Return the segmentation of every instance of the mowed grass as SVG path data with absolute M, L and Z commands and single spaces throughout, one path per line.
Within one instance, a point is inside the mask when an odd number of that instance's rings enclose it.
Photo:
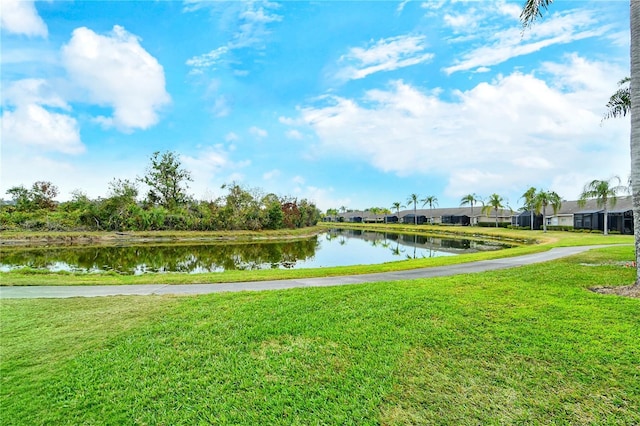
M 601 249 L 558 261 L 495 272 L 441 278 L 323 288 L 174 297 L 118 297 L 52 300 L 1 300 L 0 418 L 3 425 L 128 424 L 155 425 L 232 424 L 236 425 L 461 424 L 640 424 L 640 300 L 593 293 L 587 288 L 600 285 L 626 285 L 633 281 L 635 270 L 624 265 L 634 259 L 633 246 Z

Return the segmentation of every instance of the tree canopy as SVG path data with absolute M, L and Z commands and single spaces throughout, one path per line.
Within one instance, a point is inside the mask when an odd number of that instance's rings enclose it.
M 188 201 L 189 197 L 187 193 L 188 186 L 188 182 L 192 181 L 191 173 L 182 167 L 182 165 L 177 154 L 169 151 L 162 153 L 155 151 L 150 159 L 150 164 L 145 175 L 138 180 L 149 187 L 146 199 L 148 203 L 155 205 L 159 205 L 170 209 L 184 204 Z

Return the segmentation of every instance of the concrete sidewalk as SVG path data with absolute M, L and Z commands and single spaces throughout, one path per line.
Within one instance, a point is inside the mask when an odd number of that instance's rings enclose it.
M 361 275 L 281 280 L 211 284 L 191 284 L 171 285 L 155 284 L 133 285 L 83 286 L 0 286 L 0 299 L 19 298 L 58 298 L 133 295 L 203 294 L 226 292 L 274 290 L 307 287 L 319 287 L 343 285 L 447 276 L 496 270 L 549 261 L 576 254 L 595 248 L 600 248 L 606 246 L 582 246 L 578 247 L 562 247 L 535 254 L 447 266 Z

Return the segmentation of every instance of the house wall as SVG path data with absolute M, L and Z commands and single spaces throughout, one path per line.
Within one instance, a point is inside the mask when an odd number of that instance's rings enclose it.
M 490 222 L 495 223 L 496 219 L 494 215 L 488 215 L 488 216 L 483 214 L 478 217 L 478 222 Z M 511 216 L 507 217 L 503 217 L 499 215 L 498 218 L 498 222 L 501 223 L 511 223 Z
M 560 215 L 558 216 L 552 216 L 551 219 L 551 225 L 564 226 L 574 226 L 573 215 Z

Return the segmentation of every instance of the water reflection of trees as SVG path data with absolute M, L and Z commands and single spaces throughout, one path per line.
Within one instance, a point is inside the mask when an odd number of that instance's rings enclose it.
M 139 274 L 151 272 L 180 272 L 187 273 L 218 272 L 226 270 L 244 270 L 293 268 L 303 262 L 313 260 L 321 243 L 344 245 L 352 238 L 366 241 L 372 250 L 381 250 L 391 254 L 390 260 L 410 259 L 439 256 L 445 253 L 461 253 L 500 248 L 501 244 L 464 239 L 451 239 L 424 235 L 356 230 L 332 229 L 322 236 L 304 240 L 280 242 L 224 243 L 187 245 L 177 244 L 122 246 L 36 248 L 0 248 L 0 266 L 12 268 L 23 267 L 52 270 L 61 269 L 83 272 L 104 271 L 113 271 L 124 274 Z M 353 249 L 360 253 L 363 249 Z M 318 266 L 336 266 L 328 264 Z
M 226 270 L 249 270 L 273 268 L 293 268 L 297 262 L 312 258 L 315 254 L 318 244 L 317 237 L 301 241 L 235 244 L 189 245 L 163 245 L 115 246 L 5 250 L 0 250 L 0 264 L 11 267 L 27 267 L 52 270 L 61 265 L 67 265 L 65 269 L 82 272 L 103 271 L 114 271 L 124 274 L 136 274 L 148 272 L 165 272 L 169 271 L 186 273 L 201 272 L 216 272 Z
M 366 230 L 332 229 L 333 237 L 344 236 L 364 240 L 370 243 L 372 247 L 376 247 L 380 246 L 389 249 L 394 256 L 401 256 L 407 259 L 413 259 L 440 256 L 443 252 L 454 253 L 465 253 L 474 252 L 482 250 L 494 250 L 508 247 L 508 245 L 496 242 L 479 240 L 467 239 L 444 238 L 439 236 L 411 234 L 402 234 L 390 232 L 383 232 Z

